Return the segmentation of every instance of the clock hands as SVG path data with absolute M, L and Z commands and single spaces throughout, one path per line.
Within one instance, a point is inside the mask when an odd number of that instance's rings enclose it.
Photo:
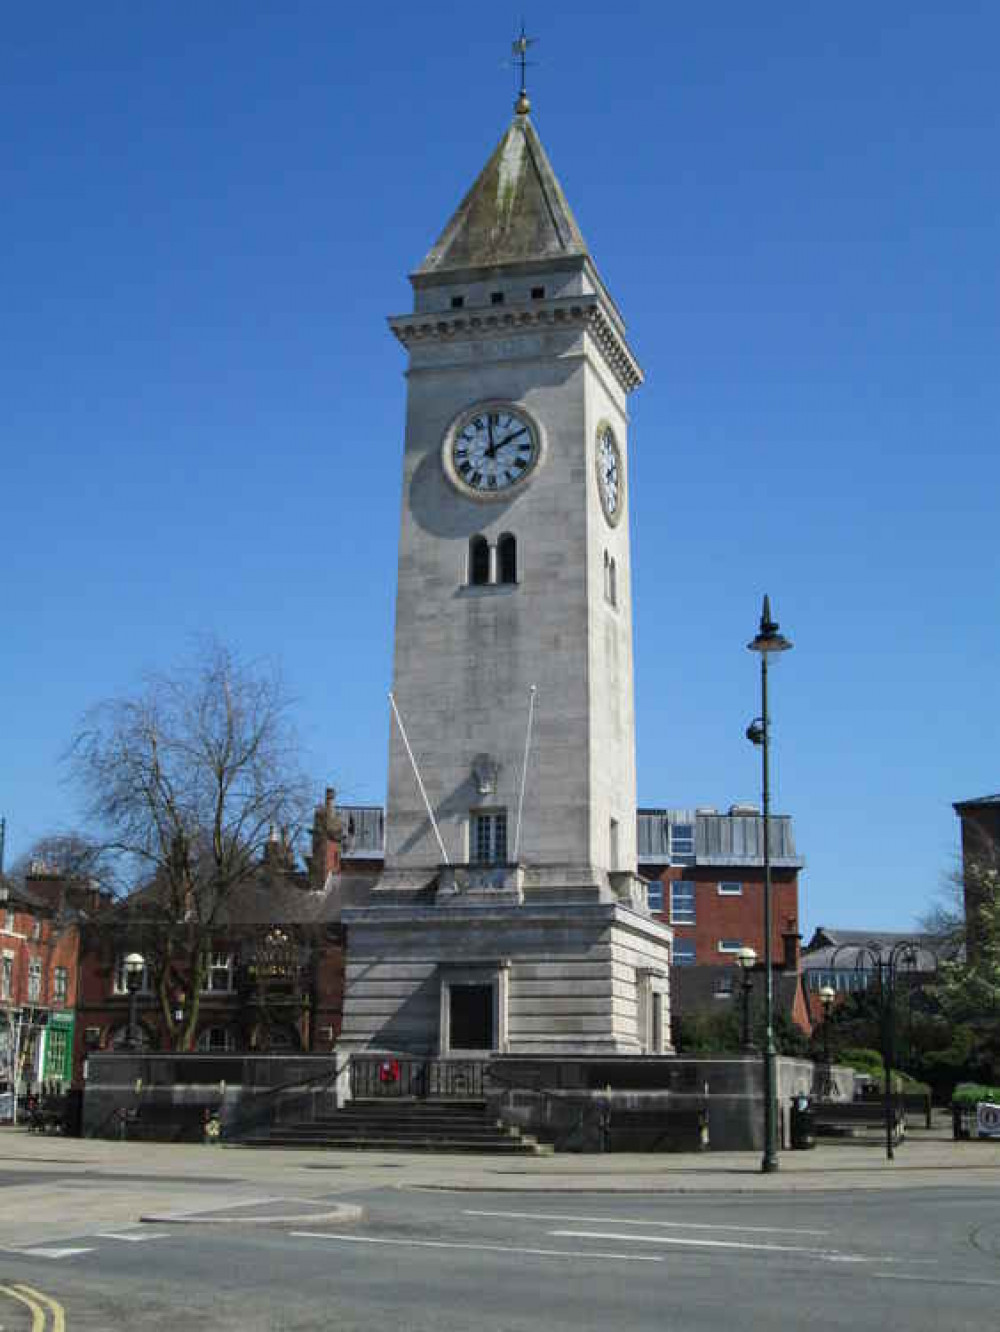
M 494 454 L 518 438 L 522 435 L 527 433 L 527 427 L 523 426 L 507 435 L 503 440 L 496 444 Z
M 499 492 L 514 484 L 531 471 L 537 459 L 537 446 L 531 426 L 512 412 L 502 411 L 482 411 L 469 419 L 453 445 L 453 464 L 463 482 L 475 491 Z

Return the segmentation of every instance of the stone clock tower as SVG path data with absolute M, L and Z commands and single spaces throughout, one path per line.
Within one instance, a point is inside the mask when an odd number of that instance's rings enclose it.
M 511 125 L 423 263 L 412 276 L 414 310 L 389 322 L 409 356 L 384 873 L 368 905 L 344 913 L 350 936 L 342 1049 L 372 1048 L 444 1056 L 458 1052 L 633 1052 L 668 1049 L 668 929 L 649 917 L 636 868 L 636 802 L 628 474 L 628 393 L 642 382 L 620 313 L 604 285 L 531 121 L 523 94 Z

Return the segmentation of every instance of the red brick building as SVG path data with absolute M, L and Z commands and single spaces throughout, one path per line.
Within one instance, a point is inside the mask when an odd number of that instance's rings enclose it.
M 234 892 L 219 914 L 199 1003 L 194 1048 L 203 1051 L 330 1052 L 339 1034 L 343 1003 L 345 937 L 340 920 L 341 908 L 366 897 L 381 863 L 381 848 L 375 857 L 362 845 L 358 855 L 342 855 L 350 812 L 337 810 L 332 788 L 315 812 L 311 851 L 303 871 L 280 839 L 274 837 L 257 872 Z M 155 921 L 145 927 L 123 901 L 88 921 L 82 932 L 75 1071 L 80 1079 L 87 1052 L 120 1048 L 129 1041 L 130 1000 L 124 963 L 127 952 L 143 953 L 144 929 L 155 931 Z M 142 975 L 136 998 L 137 1037 L 144 1049 L 166 1049 L 167 1026 L 148 970 Z M 350 841 L 366 842 L 373 832 L 359 813 Z M 179 1000 L 184 984 L 178 980 L 176 994 Z
M 62 878 L 43 865 L 33 864 L 23 883 L 6 878 L 0 880 L 0 1093 L 9 1092 L 16 1083 L 21 1091 L 44 1084 L 65 1085 L 70 1081 L 78 983 L 79 912 L 68 898 L 67 887 Z
M 731 967 L 740 947 L 752 947 L 761 959 L 764 954 L 764 901 L 763 818 L 754 806 L 733 805 L 725 815 L 713 809 L 641 809 L 638 813 L 638 869 L 650 881 L 647 895 L 651 910 L 672 926 L 674 933 L 673 965 Z M 805 862 L 795 852 L 791 817 L 780 815 L 770 817 L 772 884 L 772 955 L 776 964 L 795 971 L 798 966 L 799 934 L 798 875 Z
M 1000 880 L 1000 793 L 957 802 L 953 806 L 961 822 L 962 879 L 966 934 L 966 951 L 969 962 L 975 962 L 980 952 L 980 910 L 987 892 L 998 893 L 997 885 Z
M 672 1011 L 676 1021 L 697 1013 L 719 1012 L 721 1005 L 738 1001 L 742 983 L 736 960 L 740 949 L 750 947 L 757 955 L 756 974 L 749 979 L 758 1000 L 763 993 L 764 908 L 763 818 L 756 806 L 734 805 L 725 814 L 713 809 L 639 809 L 638 814 L 638 869 L 648 879 L 647 898 L 650 910 L 672 926 L 673 933 L 671 989 Z M 807 1035 L 813 1023 L 800 972 L 798 875 L 805 862 L 796 853 L 790 816 L 778 815 L 769 819 L 772 893 L 772 957 L 776 1011 L 782 1012 Z

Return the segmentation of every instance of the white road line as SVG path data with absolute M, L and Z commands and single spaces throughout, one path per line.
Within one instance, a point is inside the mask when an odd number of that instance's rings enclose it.
M 738 1233 L 784 1233 L 806 1236 L 824 1236 L 831 1233 L 827 1230 L 808 1229 L 797 1227 L 766 1227 L 624 1218 L 603 1216 L 584 1216 L 569 1214 L 551 1214 L 532 1212 L 517 1212 L 464 1209 L 462 1214 L 470 1216 L 548 1221 L 565 1221 L 586 1224 L 609 1223 L 619 1225 L 717 1231 L 734 1231 Z
M 642 1243 L 748 1251 L 799 1254 L 834 1262 L 866 1263 L 891 1260 L 827 1250 L 796 1246 L 680 1237 L 565 1230 L 555 1230 L 546 1232 L 555 1237 L 564 1238 L 607 1239 L 632 1243 Z
M 168 1237 L 167 1232 L 155 1232 L 151 1233 L 139 1232 L 97 1232 L 95 1237 L 133 1243 L 140 1243 Z
M 33 1247 L 32 1248 L 8 1249 L 7 1252 L 16 1253 L 23 1256 L 40 1257 L 50 1259 L 60 1259 L 87 1253 L 94 1251 L 92 1247 L 67 1247 L 63 1248 Z
M 925 1277 L 915 1275 L 887 1273 L 871 1273 L 869 1279 L 878 1280 L 930 1283 L 938 1286 L 943 1285 L 950 1285 L 1000 1288 L 1000 1281 L 983 1278 L 962 1278 L 945 1276 Z
M 194 1210 L 177 1211 L 156 1216 L 158 1220 L 180 1221 L 194 1219 L 209 1213 L 214 1213 L 285 1201 L 281 1196 L 264 1195 L 239 1199 L 234 1202 L 211 1203 Z
M 663 1263 L 663 1258 L 650 1255 L 595 1252 L 583 1250 L 564 1250 L 490 1244 L 420 1240 L 402 1240 L 320 1232 L 294 1232 L 289 1232 L 292 1237 L 361 1244 L 453 1250 L 465 1250 L 580 1259 L 587 1261 L 594 1259 Z

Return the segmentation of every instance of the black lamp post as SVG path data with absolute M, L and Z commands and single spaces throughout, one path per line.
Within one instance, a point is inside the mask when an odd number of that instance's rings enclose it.
M 750 1028 L 750 997 L 752 989 L 751 971 L 756 962 L 757 955 L 754 949 L 748 946 L 740 947 L 736 955 L 736 963 L 740 970 L 742 1005 L 742 1047 L 744 1051 L 749 1051 L 752 1047 Z
M 830 1017 L 833 1003 L 837 993 L 831 985 L 825 984 L 818 990 L 818 997 L 822 1005 L 824 1014 L 823 1029 L 823 1074 L 820 1091 L 820 1095 L 825 1098 L 830 1096 L 832 1092 L 832 1070 L 830 1050 Z
M 126 987 L 129 997 L 129 1011 L 127 1044 L 130 1051 L 135 1051 L 140 1048 L 137 1014 L 138 993 L 140 989 L 145 968 L 145 958 L 137 952 L 131 952 L 124 959 Z
M 769 764 L 768 659 L 771 654 L 790 650 L 792 643 L 779 633 L 779 624 L 771 618 L 769 598 L 765 594 L 757 636 L 747 645 L 749 650 L 759 653 L 761 662 L 761 716 L 753 721 L 747 729 L 747 738 L 762 748 L 762 794 L 764 874 L 765 1006 L 766 1039 L 764 1052 L 765 1140 L 761 1169 L 766 1173 L 779 1169 L 777 1150 L 776 1061 L 773 1018 L 772 896 L 769 829 L 770 809 Z

